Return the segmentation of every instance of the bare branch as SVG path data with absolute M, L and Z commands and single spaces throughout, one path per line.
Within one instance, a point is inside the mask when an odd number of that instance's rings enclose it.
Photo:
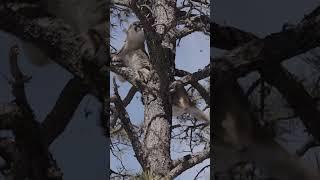
M 212 33 L 211 31 L 212 36 L 210 36 L 210 46 L 222 49 L 231 50 L 240 45 L 242 45 L 251 41 L 259 39 L 257 36 L 251 33 L 243 31 L 234 27 L 220 25 L 215 23 L 211 23 L 210 26 Z
M 77 34 L 66 24 L 62 21 L 54 18 L 49 17 L 27 18 L 28 16 L 22 12 L 18 13 L 11 7 L 15 6 L 8 6 L 11 8 L 0 8 L 0 29 L 16 36 L 21 39 L 32 43 L 44 52 L 51 59 L 56 62 L 68 71 L 77 77 L 85 78 L 86 82 L 95 82 L 96 76 L 103 78 L 107 74 L 109 57 L 103 57 L 106 59 L 100 59 L 92 52 L 95 52 L 95 47 L 89 46 L 87 44 L 90 44 L 86 38 Z M 91 77 L 90 74 L 92 71 L 96 71 L 95 77 Z M 40 7 L 39 6 L 37 11 L 33 10 L 35 12 L 42 12 Z M 104 62 L 103 65 L 98 62 Z M 87 46 L 82 46 L 84 43 Z
M 197 179 L 201 172 L 202 172 L 207 168 L 211 166 L 209 165 L 207 165 L 203 167 L 197 174 L 194 179 L 195 180 Z
M 214 62 L 215 64 L 215 68 L 224 71 L 232 71 L 236 77 L 242 76 L 252 71 L 262 67 L 268 64 L 279 63 L 287 59 L 303 53 L 308 51 L 313 48 L 319 46 L 320 42 L 320 33 L 318 30 L 320 27 L 320 23 L 319 12 L 320 6 L 317 9 L 298 24 L 295 28 L 272 34 L 262 39 L 255 39 L 244 45 L 229 52 L 223 56 L 216 58 Z
M 186 170 L 200 163 L 206 159 L 208 159 L 210 156 L 210 152 L 209 148 L 205 149 L 203 151 L 191 156 L 191 155 L 184 156 L 183 158 L 173 161 L 173 169 L 172 169 L 167 177 L 170 179 L 172 179 L 176 177 Z
M 18 106 L 24 111 L 27 111 L 24 113 L 28 113 L 32 114 L 33 113 L 31 108 L 27 100 L 24 87 L 24 83 L 28 81 L 31 78 L 27 78 L 21 71 L 18 65 L 18 56 L 19 52 L 18 47 L 19 46 L 15 45 L 11 47 L 9 54 L 9 58 L 11 75 L 14 77 L 14 81 L 12 84 L 12 92 L 15 97 L 16 97 L 15 101 Z
M 190 83 L 200 94 L 205 101 L 207 105 L 210 105 L 210 93 L 208 92 L 207 91 L 201 84 L 196 81 L 191 81 Z M 182 70 L 180 70 L 176 69 L 175 74 L 176 75 L 181 77 L 184 76 L 191 76 L 192 74 L 186 71 Z
M 111 4 L 115 4 L 116 5 L 129 7 L 132 2 L 133 1 L 135 0 L 111 0 Z
M 43 122 L 42 125 L 44 129 L 44 132 L 47 132 L 47 137 L 48 145 L 50 145 L 65 129 L 68 124 L 72 118 L 75 111 L 85 95 L 87 94 L 88 90 L 87 86 L 86 86 L 82 83 L 80 79 L 76 78 L 72 78 L 67 84 L 62 91 L 55 105 L 51 111 L 47 116 Z
M 44 134 L 40 125 L 34 118 L 33 112 L 27 101 L 24 87 L 25 77 L 22 73 L 19 67 L 17 62 L 19 51 L 18 47 L 19 46 L 15 45 L 10 48 L 9 57 L 11 73 L 15 80 L 12 84 L 12 89 L 13 94 L 16 98 L 15 101 L 22 113 L 22 116 L 16 118 L 15 125 L 11 128 L 15 136 L 15 140 L 18 148 L 24 150 L 19 153 L 20 158 L 18 162 L 14 163 L 14 169 L 18 172 L 14 172 L 15 178 L 23 178 L 29 175 L 32 179 L 39 180 L 44 180 L 48 179 L 48 173 L 50 166 L 49 154 Z M 23 163 L 19 162 L 23 161 Z
M 176 32 L 176 38 L 179 39 L 180 39 L 194 32 L 200 31 L 207 35 L 211 34 L 210 33 L 210 18 L 206 15 L 199 15 L 201 16 L 196 16 L 192 17 L 182 20 L 180 20 L 179 24 L 183 24 L 185 27 L 181 30 Z
M 129 91 L 126 97 L 124 98 L 123 103 L 123 104 L 126 108 L 127 106 L 131 101 L 138 90 L 136 87 L 132 86 Z M 114 118 L 110 119 L 110 126 L 112 129 L 115 125 L 118 118 L 118 116 L 117 111 L 116 114 L 112 117 Z M 111 100 L 113 101 L 117 100 L 114 98 L 118 98 L 115 96 L 114 97 L 110 97 Z
M 209 0 L 191 0 L 191 1 L 203 4 L 208 5 L 210 4 Z
M 304 125 L 308 130 L 308 132 L 312 134 L 317 140 L 320 140 L 320 134 L 317 127 L 320 127 L 320 122 L 314 118 L 320 116 L 320 112 L 317 108 L 317 102 L 310 95 L 305 89 L 303 85 L 296 80 L 287 70 L 280 65 L 273 65 L 263 69 L 259 72 L 264 75 L 266 81 L 271 85 L 276 87 L 293 109 L 296 115 L 298 115 L 302 121 Z
M 185 76 L 178 80 L 173 82 L 170 86 L 170 90 L 173 91 L 176 87 L 178 85 L 185 85 L 194 83 L 200 80 L 210 76 L 210 64 L 203 69 L 191 74 L 191 73 L 186 72 L 181 70 L 176 70 L 176 74 L 184 75 Z M 208 95 L 204 93 L 204 98 L 206 98 L 206 102 L 209 102 L 210 102 L 208 97 L 209 97 Z M 196 85 L 202 93 L 204 92 L 199 85 L 196 84 Z M 207 103 L 209 104 L 211 103 Z
M 128 114 L 123 103 L 119 94 L 118 93 L 118 86 L 116 83 L 115 79 L 113 79 L 114 89 L 115 94 L 117 98 L 116 98 L 115 102 L 114 102 L 117 108 L 119 113 L 119 117 L 122 122 L 122 124 L 130 140 L 134 151 L 136 155 L 137 159 L 142 167 L 145 169 L 145 160 L 143 149 L 143 147 L 136 132 L 135 133 L 134 128 L 131 122 Z

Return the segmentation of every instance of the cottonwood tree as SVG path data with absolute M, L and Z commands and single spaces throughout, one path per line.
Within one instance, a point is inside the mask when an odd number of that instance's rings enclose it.
M 111 62 L 111 71 L 125 78 L 132 86 L 125 97 L 120 96 L 118 90 L 118 85 L 116 79 L 112 82 L 114 94 L 111 97 L 111 104 L 110 108 L 111 112 L 110 127 L 112 140 L 111 151 L 113 155 L 119 158 L 123 166 L 121 169 L 112 169 L 111 177 L 116 178 L 133 178 L 134 174 L 130 174 L 126 169 L 126 160 L 121 161 L 119 153 L 125 153 L 123 145 L 132 148 L 134 156 L 142 167 L 143 174 L 140 173 L 140 177 L 147 176 L 154 178 L 162 178 L 173 179 L 182 173 L 209 158 L 210 149 L 207 145 L 199 152 L 193 154 L 191 149 L 196 145 L 209 143 L 209 138 L 204 136 L 201 132 L 202 129 L 209 128 L 207 123 L 193 122 L 193 119 L 187 116 L 181 118 L 181 124 L 174 123 L 172 119 L 171 91 L 176 85 L 181 84 L 185 86 L 190 85 L 196 90 L 193 95 L 196 94 L 205 102 L 206 106 L 210 105 L 209 89 L 200 84 L 199 81 L 209 77 L 211 68 L 210 63 L 205 67 L 197 72 L 193 73 L 182 70 L 176 68 L 176 53 L 177 45 L 181 39 L 195 32 L 203 32 L 204 36 L 209 36 L 210 32 L 209 23 L 209 11 L 210 3 L 206 0 L 189 0 L 185 1 L 167 0 L 159 0 L 155 1 L 151 0 L 127 0 L 123 1 L 113 0 L 111 10 L 113 17 L 119 21 L 111 22 L 111 26 L 114 27 L 124 22 L 133 14 L 143 25 L 146 38 L 146 42 L 151 62 L 153 68 L 152 77 L 145 82 L 141 81 L 128 67 L 119 66 L 118 62 Z M 130 118 L 126 108 L 137 92 L 141 93 L 144 105 L 144 118 L 141 124 L 137 124 L 135 120 Z M 185 149 L 191 153 L 178 159 L 174 159 L 171 154 L 172 140 L 179 139 L 188 143 L 191 147 Z M 181 81 L 176 81 L 174 77 L 179 77 Z M 114 51 L 114 47 L 111 47 L 111 55 Z M 184 123 L 187 121 L 191 123 Z
M 320 35 L 319 31 L 320 25 L 319 19 L 320 15 L 320 7 L 316 7 L 312 12 L 304 16 L 300 22 L 294 25 L 288 24 L 284 25 L 282 31 L 270 34 L 265 37 L 260 38 L 253 33 L 244 31 L 235 27 L 215 23 L 211 22 L 211 46 L 215 48 L 226 50 L 225 54 L 214 58 L 214 66 L 213 103 L 215 108 L 213 112 L 215 127 L 211 130 L 215 133 L 210 138 L 215 140 L 211 147 L 215 153 L 213 161 L 215 169 L 211 169 L 216 173 L 214 178 L 229 177 L 226 179 L 233 177 L 232 173 L 236 173 L 238 179 L 259 179 L 255 173 L 253 166 L 244 164 L 249 161 L 258 164 L 265 154 L 262 154 L 275 144 L 275 130 L 273 125 L 284 120 L 290 120 L 296 116 L 303 125 L 303 129 L 310 135 L 307 142 L 290 157 L 301 156 L 311 148 L 317 146 L 319 141 L 320 136 L 319 132 L 320 122 L 318 118 L 320 114 L 317 104 L 317 86 L 313 86 L 313 91 L 309 89 L 281 63 L 287 60 L 303 54 L 308 56 L 307 61 L 317 68 L 317 56 L 310 56 L 320 44 Z M 292 113 L 286 117 L 280 117 L 275 113 L 271 115 L 267 113 L 267 98 L 276 91 L 281 95 L 288 105 Z M 243 87 L 239 85 L 240 78 L 244 79 L 248 74 L 253 72 L 257 73 L 258 80 L 252 83 L 246 93 Z M 297 169 L 289 165 L 278 167 L 278 172 L 284 173 L 287 178 L 291 174 L 291 179 L 297 179 L 296 174 Z M 230 137 L 229 141 L 233 146 L 231 150 L 238 148 L 238 154 L 227 148 L 221 148 L 221 142 L 227 142 L 221 138 L 225 137 Z M 227 119 L 236 124 L 232 135 L 227 126 L 220 123 Z M 258 101 L 249 101 L 248 96 L 258 87 L 262 90 L 258 93 L 256 93 Z M 255 156 L 252 150 L 257 142 L 266 146 Z M 268 158 L 272 159 L 272 156 L 277 156 L 276 151 L 269 153 Z M 224 172 L 220 172 L 222 166 L 227 166 Z M 287 152 L 284 148 L 277 145 L 277 149 L 281 149 Z M 295 61 L 303 60 L 303 58 L 294 58 Z M 272 171 L 272 167 L 259 167 L 262 168 L 268 168 Z M 276 101 L 281 101 L 279 95 Z M 283 157 L 287 155 L 291 153 L 284 153 Z M 251 155 L 245 153 L 251 151 Z M 276 161 L 272 165 L 276 167 Z M 234 162 L 228 164 L 229 160 Z M 279 108 L 275 111 L 279 112 Z M 281 164 L 281 160 L 277 162 Z
M 13 44 L 7 46 L 11 47 L 9 54 L 9 61 L 12 79 L 8 78 L 8 83 L 10 83 L 14 100 L 0 105 L 0 130 L 10 130 L 14 136 L 10 138 L 4 137 L 0 139 L 0 156 L 4 159 L 5 163 L 0 169 L 2 174 L 9 178 L 11 177 L 16 180 L 29 179 L 37 180 L 56 179 L 63 179 L 63 173 L 60 169 L 49 150 L 50 146 L 55 139 L 64 132 L 78 106 L 84 97 L 89 94 L 95 96 L 104 107 L 104 111 L 101 114 L 101 120 L 105 135 L 108 135 L 109 131 L 107 126 L 108 118 L 108 65 L 109 59 L 106 45 L 108 34 L 107 28 L 108 18 L 108 1 L 89 1 L 91 5 L 96 2 L 94 12 L 104 12 L 99 15 L 95 14 L 98 24 L 91 25 L 80 34 L 75 28 L 82 26 L 83 21 L 93 12 L 86 12 L 79 16 L 81 22 L 70 20 L 69 16 L 81 1 L 73 1 L 73 6 L 60 6 L 64 8 L 70 8 L 63 11 L 48 10 L 45 5 L 49 1 L 29 0 L 14 0 L 12 1 L 1 1 L 0 6 L 0 30 L 16 37 L 22 41 L 30 43 L 38 48 L 53 61 L 72 74 L 73 76 L 65 86 L 52 109 L 43 120 L 37 121 L 34 112 L 28 101 L 25 89 L 25 83 L 33 79 L 23 72 L 22 72 L 18 62 L 20 58 L 21 47 Z M 101 40 L 92 44 L 85 35 L 92 32 L 96 38 Z M 99 33 L 95 31 L 95 26 L 105 26 L 105 33 Z M 98 55 L 96 50 L 101 50 L 105 52 Z M 81 12 L 88 8 L 82 6 Z M 54 4 L 59 8 L 60 3 Z

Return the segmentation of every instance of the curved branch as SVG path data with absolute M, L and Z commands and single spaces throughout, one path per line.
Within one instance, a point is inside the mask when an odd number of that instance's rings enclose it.
M 45 53 L 48 57 L 60 65 L 75 76 L 81 78 L 88 78 L 90 83 L 92 69 L 87 68 L 95 68 L 96 74 L 102 77 L 107 73 L 107 64 L 109 61 L 109 57 L 105 57 L 106 59 L 101 60 L 105 65 L 101 67 L 101 64 L 93 52 L 95 52 L 95 47 L 89 46 L 81 46 L 84 44 L 90 44 L 86 38 L 77 34 L 66 24 L 62 21 L 51 17 L 45 16 L 40 17 L 34 16 L 31 17 L 27 14 L 22 12 L 18 13 L 13 7 L 15 6 L 8 6 L 12 8 L 0 8 L 0 29 L 4 31 L 12 34 L 25 41 L 32 43 Z M 94 66 L 87 67 L 88 62 Z M 40 6 L 37 11 L 42 12 Z
M 210 46 L 221 49 L 230 50 L 231 50 L 238 46 L 242 45 L 258 38 L 257 36 L 251 33 L 243 31 L 237 28 L 228 26 L 223 26 L 216 23 L 210 23 L 211 32 L 212 36 L 210 36 Z
M 209 158 L 210 156 L 210 149 L 208 148 L 206 149 L 203 150 L 203 151 L 191 156 L 191 155 L 184 156 L 183 158 L 173 161 L 173 166 L 174 168 L 172 169 L 167 177 L 170 179 L 172 179 L 176 177 L 186 170 L 196 165 Z
M 130 140 L 134 151 L 138 161 L 143 168 L 144 169 L 146 169 L 145 157 L 144 156 L 143 147 L 136 132 L 134 130 L 133 124 L 132 124 L 128 114 L 122 101 L 120 96 L 118 92 L 118 88 L 114 78 L 113 82 L 114 86 L 114 91 L 117 98 L 116 98 L 114 102 L 118 111 L 119 114 L 118 114 L 124 128 Z
M 223 71 L 229 71 L 233 72 L 236 77 L 244 76 L 246 74 L 252 71 L 265 66 L 265 65 L 272 64 L 280 63 L 285 60 L 298 55 L 306 52 L 320 45 L 320 31 L 318 31 L 320 28 L 320 7 L 317 7 L 311 14 L 305 18 L 294 28 L 277 33 L 274 33 L 262 39 L 254 39 L 243 45 L 239 47 L 214 60 L 215 68 L 219 69 Z
M 11 73 L 14 78 L 14 82 L 12 82 L 12 91 L 15 98 L 15 102 L 19 108 L 22 113 L 22 116 L 17 117 L 15 121 L 16 122 L 12 128 L 12 131 L 15 136 L 15 141 L 18 149 L 20 149 L 19 154 L 19 161 L 14 163 L 14 171 L 15 179 L 29 177 L 36 180 L 45 180 L 49 179 L 48 173 L 50 166 L 49 154 L 48 149 L 46 144 L 46 140 L 43 136 L 45 135 L 39 123 L 34 118 L 33 110 L 31 108 L 28 102 L 26 97 L 24 85 L 25 81 L 25 77 L 21 71 L 17 63 L 19 51 L 18 47 L 19 46 L 15 45 L 11 47 L 9 55 L 10 67 Z M 19 162 L 22 161 L 23 163 Z
M 207 104 L 208 105 L 210 105 L 210 92 L 207 92 L 207 91 L 201 84 L 196 81 L 191 81 L 190 83 L 200 94 Z M 180 77 L 187 76 L 191 76 L 192 74 L 186 71 L 177 69 L 175 71 L 175 75 L 179 76 Z M 176 82 L 179 83 L 181 82 Z
M 129 91 L 127 95 L 124 99 L 123 101 L 123 105 L 126 107 L 131 101 L 138 90 L 136 87 L 132 86 Z M 118 118 L 118 114 L 116 110 L 115 112 L 116 114 L 114 115 L 112 119 L 110 119 L 110 126 L 112 129 L 115 125 Z M 112 100 L 110 101 L 115 101 L 117 97 L 116 96 L 109 98 Z
M 205 78 L 209 77 L 210 75 L 210 64 L 209 64 L 203 68 L 203 69 L 193 73 L 192 74 L 181 70 L 176 70 L 176 73 L 181 74 L 186 74 L 178 81 L 176 81 L 172 83 L 170 88 L 172 88 L 179 84 L 184 85 L 190 84 L 192 82 L 196 82 Z
M 88 88 L 82 83 L 80 79 L 76 78 L 72 78 L 66 85 L 60 94 L 60 95 L 55 105 L 51 111 L 47 116 L 44 121 L 43 120 L 42 126 L 44 130 L 47 134 L 47 138 L 48 144 L 49 145 L 63 132 L 68 124 L 72 118 L 75 111 L 82 100 L 87 93 L 88 92 Z

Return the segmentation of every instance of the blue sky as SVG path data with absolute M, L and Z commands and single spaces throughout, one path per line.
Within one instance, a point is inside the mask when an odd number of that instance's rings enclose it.
M 186 70 L 190 72 L 194 72 L 200 69 L 209 64 L 210 49 L 209 38 L 202 33 L 194 33 L 182 39 L 179 46 L 176 51 L 176 67 L 180 69 Z M 128 106 L 127 110 L 132 121 L 132 122 L 137 124 L 143 121 L 143 107 L 140 98 L 141 96 L 139 92 Z M 125 37 L 125 33 L 120 29 L 127 28 L 128 24 L 124 24 L 124 27 L 118 28 L 111 30 L 111 34 L 115 37 L 111 40 L 111 44 L 118 49 L 120 49 L 124 42 Z M 139 172 L 141 167 L 137 161 L 133 156 L 132 151 L 128 151 L 131 152 L 123 155 L 124 162 L 127 166 L 133 172 Z M 210 163 L 208 159 L 202 163 L 189 170 L 185 171 L 183 174 L 176 178 L 178 180 L 185 180 L 192 179 L 202 167 Z M 127 83 L 118 83 L 120 86 L 120 95 L 125 96 L 131 86 Z M 174 158 L 180 157 L 189 153 L 177 153 L 173 152 L 175 150 L 181 149 L 182 146 L 179 144 L 180 148 L 177 147 L 178 144 L 174 144 L 176 145 L 172 150 L 172 156 Z M 111 168 L 116 169 L 119 162 L 110 154 L 111 158 Z M 129 21 L 131 22 L 136 19 L 130 19 Z M 206 173 L 208 174 L 209 168 Z M 188 147 L 183 147 L 183 149 Z

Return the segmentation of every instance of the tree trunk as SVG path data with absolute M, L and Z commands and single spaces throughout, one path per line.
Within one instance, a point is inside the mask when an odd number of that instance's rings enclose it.
M 153 68 L 153 72 L 151 80 L 147 83 L 148 89 L 143 90 L 143 96 L 145 108 L 144 115 L 144 125 L 145 135 L 144 140 L 146 160 L 147 166 L 151 172 L 158 176 L 166 176 L 171 170 L 170 146 L 171 138 L 172 110 L 170 102 L 169 86 L 173 79 L 173 74 L 175 53 L 174 54 L 175 44 L 175 39 L 171 39 L 166 34 L 166 27 L 161 24 L 172 25 L 175 21 L 174 7 L 176 7 L 175 0 L 159 0 L 154 7 L 155 23 L 160 25 L 155 26 L 156 33 L 147 33 L 147 41 L 150 51 L 150 58 Z M 164 38 L 159 39 L 159 35 Z

